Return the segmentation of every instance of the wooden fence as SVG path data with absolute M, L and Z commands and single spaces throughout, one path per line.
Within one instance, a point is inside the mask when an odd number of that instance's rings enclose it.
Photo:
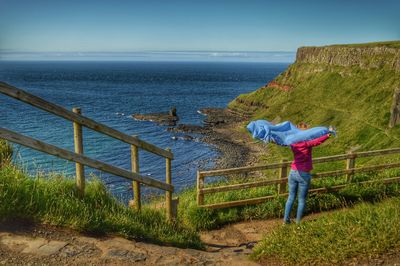
M 258 166 L 243 167 L 205 171 L 197 171 L 197 203 L 199 207 L 214 209 L 225 208 L 230 207 L 261 203 L 272 199 L 280 195 L 287 195 L 286 188 L 291 162 L 283 160 L 282 162 Z M 346 160 L 346 169 L 342 170 L 331 171 L 313 174 L 313 179 L 331 176 L 341 176 L 345 175 L 348 183 L 350 182 L 353 175 L 358 173 L 374 171 L 400 167 L 400 162 L 396 163 L 384 164 L 355 168 L 356 158 L 370 157 L 400 153 L 400 148 L 389 149 L 343 154 L 313 159 L 314 164 L 337 161 L 342 161 Z M 278 188 L 275 195 L 219 203 L 205 204 L 204 199 L 205 194 L 209 194 L 244 189 L 267 186 L 270 185 L 276 185 Z M 205 187 L 204 183 L 205 177 L 218 176 L 223 176 L 235 174 L 246 174 L 250 172 L 265 171 L 263 170 L 279 169 L 279 179 L 258 181 L 229 185 L 214 187 Z M 321 188 L 311 189 L 310 192 L 319 193 L 343 189 L 347 184 L 333 186 L 328 188 Z M 395 177 L 386 179 L 380 180 L 386 184 L 400 181 L 400 177 Z M 376 182 L 376 180 L 357 182 L 360 183 L 369 183 Z
M 171 221 L 174 217 L 173 204 L 172 195 L 174 188 L 171 182 L 171 161 L 173 158 L 173 153 L 168 149 L 163 149 L 139 139 L 137 136 L 130 136 L 86 117 L 82 116 L 80 108 L 75 108 L 71 111 L 17 88 L 0 81 L 0 93 L 4 94 L 8 96 L 73 122 L 75 153 L 43 142 L 0 127 L 0 138 L 49 154 L 71 161 L 76 162 L 76 181 L 78 193 L 82 196 L 84 196 L 85 185 L 84 166 L 88 166 L 105 172 L 131 180 L 133 184 L 134 197 L 132 206 L 138 210 L 141 210 L 140 184 L 143 184 L 164 190 L 166 198 L 165 206 L 167 219 Z M 83 155 L 84 147 L 83 148 L 82 126 L 104 134 L 124 142 L 130 144 L 131 148 L 131 160 L 132 170 L 128 171 L 88 157 Z M 165 158 L 166 166 L 165 183 L 139 174 L 139 148 Z

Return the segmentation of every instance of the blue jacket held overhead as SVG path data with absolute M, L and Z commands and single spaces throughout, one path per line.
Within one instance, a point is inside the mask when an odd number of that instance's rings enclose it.
M 275 125 L 268 121 L 264 120 L 256 120 L 258 121 L 253 121 L 248 124 L 247 129 L 251 132 L 253 137 L 261 140 L 265 142 L 272 142 L 282 146 L 288 146 L 300 142 L 315 139 L 324 135 L 330 133 L 328 128 L 324 127 L 316 127 L 305 130 L 301 130 L 297 128 L 294 124 L 288 121 L 283 122 Z

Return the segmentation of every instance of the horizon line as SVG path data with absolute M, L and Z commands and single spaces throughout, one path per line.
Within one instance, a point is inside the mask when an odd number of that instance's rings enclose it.
M 8 51 L 0 51 L 0 60 L 13 61 L 50 61 L 59 60 L 74 61 L 78 60 L 83 61 L 97 61 L 101 60 L 108 61 L 189 61 L 231 61 L 268 62 L 293 62 L 295 58 L 296 52 L 288 51 L 202 51 L 133 51 L 129 52 L 121 51 L 108 52 L 104 51 L 89 51 L 85 52 L 79 51 L 51 52 L 47 52 L 25 51 L 26 52 Z

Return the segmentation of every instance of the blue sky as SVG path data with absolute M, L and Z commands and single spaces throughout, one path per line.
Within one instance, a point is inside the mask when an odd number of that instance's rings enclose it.
M 0 0 L 0 59 L 109 59 L 116 58 L 134 60 L 138 58 L 166 59 L 229 60 L 234 59 L 256 61 L 291 61 L 297 48 L 301 46 L 380 41 L 400 39 L 400 1 L 390 0 L 371 1 L 367 0 L 307 1 L 229 0 L 198 0 L 194 1 L 160 0 L 130 0 L 63 1 L 51 0 Z

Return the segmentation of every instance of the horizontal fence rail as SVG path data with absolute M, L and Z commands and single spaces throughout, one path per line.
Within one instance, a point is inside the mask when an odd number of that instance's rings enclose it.
M 74 143 L 75 153 L 49 144 L 17 133 L 4 128 L 0 128 L 0 138 L 44 152 L 76 163 L 76 185 L 79 196 L 84 197 L 85 189 L 84 165 L 118 176 L 131 180 L 133 189 L 134 196 L 133 200 L 128 204 L 140 212 L 141 207 L 141 195 L 140 188 L 142 184 L 161 189 L 165 191 L 165 204 L 166 216 L 168 220 L 174 220 L 177 214 L 177 208 L 178 200 L 172 200 L 172 194 L 174 187 L 172 184 L 171 161 L 174 157 L 170 149 L 163 149 L 140 139 L 136 136 L 130 136 L 112 128 L 81 115 L 81 108 L 75 108 L 71 111 L 17 88 L 0 81 L 0 93 L 65 119 L 73 122 L 74 136 Z M 93 130 L 124 142 L 130 144 L 131 148 L 131 172 L 88 157 L 83 154 L 83 140 L 82 127 L 86 127 Z M 166 164 L 165 183 L 139 174 L 139 148 L 165 158 Z
M 92 159 L 86 156 L 79 154 L 63 149 L 57 147 L 43 142 L 20 134 L 0 127 L 0 138 L 40 151 L 65 159 L 70 161 L 77 162 L 90 167 L 115 175 L 119 176 L 148 185 L 154 187 L 164 190 L 172 192 L 174 190 L 173 186 L 164 183 L 126 170 L 107 164 L 97 160 Z
M 25 91 L 12 86 L 3 82 L 0 82 L 0 92 L 8 96 L 36 107 L 63 118 L 80 124 L 86 127 L 109 136 L 138 147 L 152 153 L 168 158 L 173 159 L 173 153 L 160 148 L 154 145 L 141 140 L 139 138 L 125 134 L 103 124 L 97 122 L 91 119 L 75 113 L 55 104 L 49 102 L 41 98 L 31 94 Z
M 247 205 L 262 203 L 269 200 L 276 198 L 276 195 L 272 195 L 270 196 L 258 197 L 256 198 L 241 200 L 226 202 L 221 203 L 209 204 L 199 206 L 199 207 L 213 209 L 218 209 L 223 208 L 240 206 Z M 309 193 L 323 193 L 336 191 L 348 186 L 348 184 L 344 184 L 342 185 L 338 185 L 326 188 L 325 187 L 321 188 L 311 189 L 310 188 Z M 393 177 L 395 178 L 390 178 L 382 180 L 383 184 L 388 184 L 398 182 L 400 181 L 400 177 Z M 356 184 L 369 184 L 377 182 L 378 181 L 374 180 L 372 181 L 367 181 L 359 182 Z M 286 196 L 289 194 L 287 193 L 281 193 L 280 196 Z
M 288 182 L 288 172 L 291 162 L 287 161 L 283 161 L 279 163 L 275 163 L 259 166 L 240 167 L 227 169 L 222 169 L 197 172 L 197 203 L 199 207 L 214 209 L 238 206 L 261 203 L 276 198 L 278 194 L 281 196 L 286 195 L 286 185 Z M 313 163 L 323 163 L 343 160 L 347 160 L 346 169 L 312 174 L 313 178 L 321 178 L 331 176 L 341 176 L 346 175 L 347 181 L 351 181 L 352 176 L 356 173 L 361 173 L 396 168 L 400 168 L 400 162 L 361 167 L 355 168 L 355 158 L 373 157 L 400 153 L 400 148 L 394 148 L 392 149 L 386 149 L 362 152 L 343 154 L 317 158 L 313 159 Z M 204 204 L 204 196 L 208 194 L 245 189 L 267 186 L 269 185 L 279 185 L 277 195 L 271 195 L 267 196 L 234 201 L 210 204 Z M 204 187 L 205 177 L 233 175 L 231 174 L 240 174 L 259 171 L 270 170 L 273 169 L 280 169 L 279 179 L 257 181 L 237 184 L 212 187 Z M 338 190 L 343 188 L 349 184 L 347 183 L 343 185 L 338 185 L 327 188 L 322 188 L 310 189 L 309 192 L 320 193 Z M 400 181 L 400 177 L 386 179 L 358 182 L 356 184 L 366 184 L 381 181 L 387 184 Z
M 276 163 L 258 166 L 249 166 L 233 168 L 204 171 L 200 171 L 200 175 L 205 176 L 216 176 L 234 174 L 253 172 L 265 170 L 276 169 L 286 166 L 290 166 L 292 162 L 279 162 L 281 163 Z M 371 157 L 381 155 L 386 155 L 400 153 L 400 148 L 396 148 L 394 149 L 385 149 L 372 151 L 353 153 L 338 155 L 324 157 L 320 157 L 315 159 L 313 159 L 313 163 L 322 163 L 334 161 L 344 160 L 354 158 Z

